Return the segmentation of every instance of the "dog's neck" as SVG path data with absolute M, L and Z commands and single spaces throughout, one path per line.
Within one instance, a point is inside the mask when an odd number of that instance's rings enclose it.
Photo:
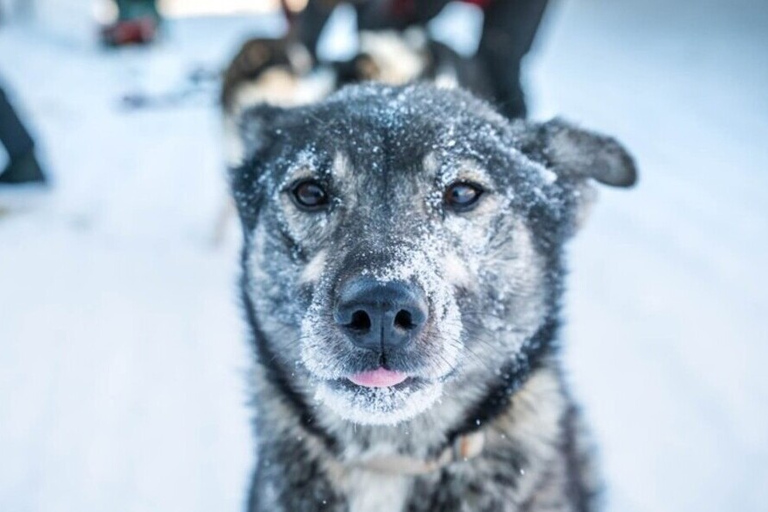
M 401 454 L 378 456 L 371 456 L 346 464 L 354 467 L 385 474 L 413 476 L 423 475 L 437 471 L 447 466 L 461 462 L 465 462 L 481 455 L 485 446 L 486 436 L 484 428 L 470 433 L 461 435 L 455 438 L 453 442 L 442 450 L 436 457 L 424 459 Z

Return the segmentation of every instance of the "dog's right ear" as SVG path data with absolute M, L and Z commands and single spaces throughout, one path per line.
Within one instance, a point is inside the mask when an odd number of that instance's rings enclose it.
M 239 128 L 240 130 L 240 137 L 244 144 L 246 159 L 252 159 L 269 148 L 274 141 L 275 134 L 275 126 L 279 117 L 286 112 L 286 108 L 276 106 L 267 103 L 263 103 L 254 106 L 244 111 L 240 118 Z
M 266 150 L 272 144 L 274 134 L 272 129 L 278 117 L 284 112 L 283 108 L 274 106 L 266 103 L 261 103 L 248 108 L 241 113 L 225 119 L 225 135 L 227 146 L 227 161 L 230 168 L 235 169 L 251 161 Z
M 261 196 L 259 182 L 268 153 L 275 140 L 275 125 L 279 116 L 283 113 L 285 109 L 263 103 L 249 108 L 234 119 L 225 119 L 225 126 L 230 188 L 244 227 L 255 222 L 260 196 Z

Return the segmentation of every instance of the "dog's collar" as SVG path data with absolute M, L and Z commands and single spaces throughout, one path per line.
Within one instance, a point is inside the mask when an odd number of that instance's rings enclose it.
M 453 443 L 445 448 L 436 458 L 424 460 L 403 455 L 394 455 L 370 458 L 355 462 L 354 466 L 360 468 L 383 473 L 406 475 L 421 475 L 434 472 L 454 463 L 466 461 L 475 458 L 482 453 L 485 443 L 485 434 L 482 430 L 458 436 Z

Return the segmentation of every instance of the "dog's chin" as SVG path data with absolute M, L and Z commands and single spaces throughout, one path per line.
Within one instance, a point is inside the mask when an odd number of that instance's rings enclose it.
M 423 413 L 433 406 L 441 396 L 443 391 L 443 382 L 409 378 L 403 382 L 389 387 L 369 387 L 357 385 L 347 379 L 321 381 L 317 388 L 316 399 L 343 419 L 360 425 L 394 425 L 411 419 Z

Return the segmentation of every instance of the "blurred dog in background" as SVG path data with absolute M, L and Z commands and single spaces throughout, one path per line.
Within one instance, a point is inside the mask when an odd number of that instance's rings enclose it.
M 527 111 L 521 81 L 521 68 L 523 60 L 531 48 L 545 11 L 547 0 L 464 0 L 483 9 L 484 17 L 482 31 L 476 53 L 470 57 L 462 57 L 451 48 L 431 38 L 426 27 L 448 4 L 450 0 L 355 0 L 351 1 L 331 0 L 281 0 L 289 28 L 287 35 L 280 41 L 265 39 L 253 39 L 245 43 L 227 71 L 223 91 L 223 104 L 228 111 L 237 101 L 239 88 L 254 86 L 267 68 L 280 67 L 294 79 L 308 76 L 309 71 L 323 65 L 330 69 L 333 76 L 332 90 L 347 83 L 374 80 L 394 85 L 423 80 L 460 86 L 489 101 L 510 118 L 525 117 Z M 356 13 L 359 41 L 357 55 L 345 62 L 321 62 L 318 56 L 318 42 L 333 10 L 341 3 L 353 4 Z M 298 95 L 299 101 L 307 96 Z

